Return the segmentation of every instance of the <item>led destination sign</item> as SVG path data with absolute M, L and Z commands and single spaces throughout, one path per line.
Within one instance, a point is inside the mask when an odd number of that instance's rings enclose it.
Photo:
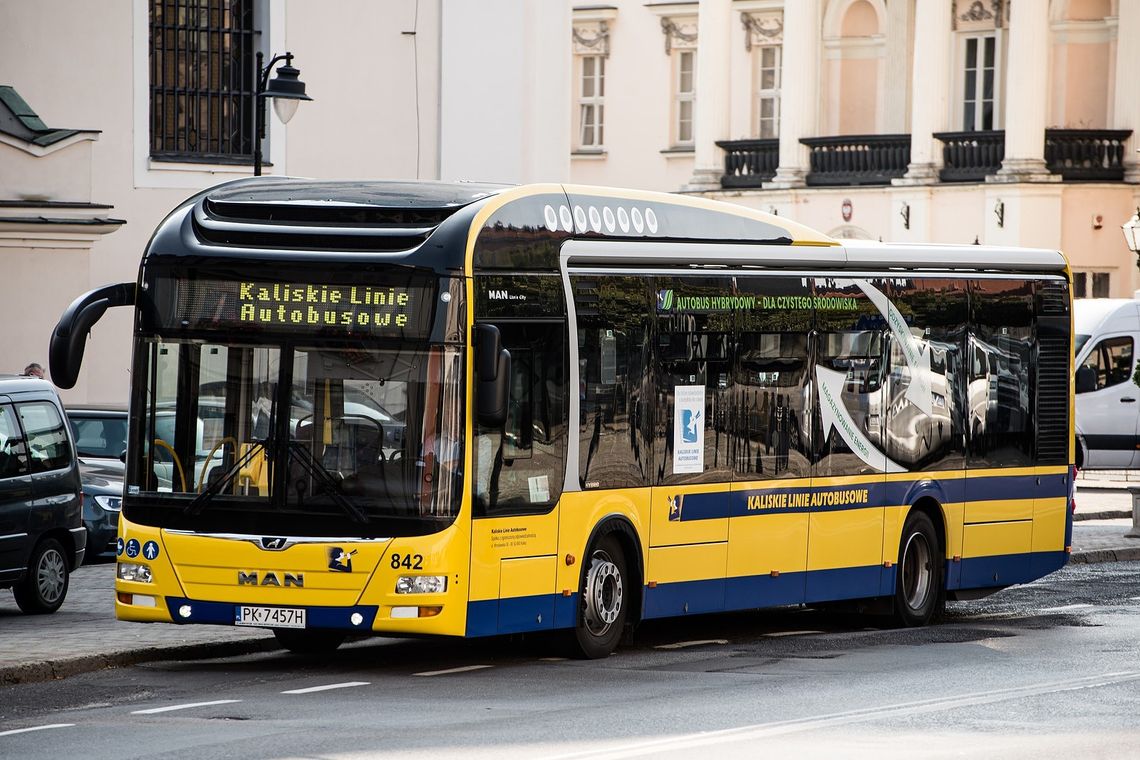
M 362 334 L 377 336 L 408 336 L 425 334 L 430 330 L 431 302 L 428 288 L 420 283 L 377 284 L 279 283 L 250 280 L 178 280 L 178 322 L 187 327 L 231 328 L 263 330 Z

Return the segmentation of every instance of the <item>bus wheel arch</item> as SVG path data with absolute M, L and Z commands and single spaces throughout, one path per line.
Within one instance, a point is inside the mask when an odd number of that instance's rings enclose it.
M 932 498 L 926 497 L 917 501 L 908 512 L 900 534 L 896 573 L 894 602 L 895 616 L 899 624 L 908 627 L 925 625 L 941 618 L 945 608 L 946 592 L 945 558 L 947 545 L 945 523 L 940 505 Z
M 579 574 L 579 594 L 574 628 L 569 631 L 572 654 L 592 659 L 608 656 L 615 649 L 627 626 L 634 624 L 640 618 L 643 578 L 643 563 L 636 531 L 624 517 L 614 516 L 600 520 L 588 539 Z

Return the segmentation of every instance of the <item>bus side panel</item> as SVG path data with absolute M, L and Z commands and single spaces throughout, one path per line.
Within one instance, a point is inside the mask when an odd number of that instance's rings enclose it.
M 554 622 L 555 597 L 551 592 L 556 573 L 555 565 L 556 557 L 552 555 L 539 557 L 504 559 L 500 565 L 500 595 L 498 615 L 498 633 L 508 633 L 552 629 Z
M 633 488 L 600 491 L 564 492 L 559 505 L 559 535 L 556 568 L 557 572 L 554 628 L 572 628 L 576 621 L 583 563 L 587 562 L 588 542 L 595 529 L 605 519 L 618 519 L 627 521 L 637 535 L 640 545 L 640 557 L 626 557 L 628 572 L 632 573 L 635 567 L 646 567 L 649 536 L 650 488 Z M 639 582 L 644 584 L 646 579 L 642 577 Z M 631 610 L 631 616 L 637 611 Z
M 644 618 L 648 619 L 724 610 L 725 601 L 725 573 L 727 564 L 728 542 L 650 548 L 647 569 L 647 579 L 650 585 L 646 590 Z
M 476 636 L 550 628 L 552 602 L 555 591 L 555 575 L 550 571 L 558 540 L 558 508 L 546 514 L 480 518 L 472 520 L 471 561 L 471 581 L 466 630 L 466 636 Z M 504 576 L 505 562 L 523 558 L 535 560 L 528 568 L 541 574 L 524 581 L 523 565 L 511 565 Z M 521 627 L 524 616 L 530 616 L 530 627 Z M 537 619 L 543 609 L 547 611 L 541 622 Z M 508 625 L 505 631 L 500 624 Z
M 962 563 L 962 588 L 1002 587 L 1031 580 L 1032 576 L 1028 554 L 1032 545 L 1033 521 L 1019 521 L 966 525 L 964 529 L 964 553 Z
M 884 507 L 872 501 L 870 506 L 811 512 L 809 519 L 806 601 L 812 602 L 877 596 L 882 583 L 883 568 L 882 563 L 884 523 Z M 882 491 L 882 476 L 857 476 L 848 478 L 813 479 L 813 487 L 868 485 L 872 494 Z
M 808 512 L 759 511 L 747 514 L 749 492 L 772 490 L 776 487 L 798 487 L 810 485 L 806 480 L 780 482 L 769 481 L 733 483 L 734 515 L 740 515 L 743 501 L 744 516 L 730 517 L 725 609 L 743 609 L 766 606 L 802 603 L 805 599 L 808 533 Z

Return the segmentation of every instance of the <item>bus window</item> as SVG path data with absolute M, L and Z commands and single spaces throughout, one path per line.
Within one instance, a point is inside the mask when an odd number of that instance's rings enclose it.
M 458 395 L 460 371 L 458 353 L 452 349 L 409 350 L 372 350 L 305 347 L 294 350 L 288 440 L 288 505 L 302 511 L 344 511 L 346 502 L 365 515 L 390 515 L 411 517 L 452 515 L 457 510 L 463 471 L 462 415 Z
M 978 372 L 973 373 L 968 391 L 970 411 L 969 467 L 1027 466 L 1032 464 L 1034 451 L 1031 388 L 1031 366 L 1034 316 L 1033 283 L 1023 280 L 971 280 L 970 287 L 971 320 L 969 341 Z
M 140 350 L 145 351 L 148 381 L 139 405 L 144 409 L 140 460 L 130 468 L 129 483 L 143 492 L 200 493 L 233 468 L 239 457 L 257 447 L 245 464 L 268 459 L 260 443 L 270 436 L 269 420 L 273 408 L 272 395 L 277 382 L 280 351 L 276 349 L 212 344 L 145 341 Z M 266 497 L 270 486 L 264 467 L 257 478 L 232 478 L 227 493 Z
M 965 390 L 962 368 L 964 340 L 968 315 L 966 281 L 945 279 L 900 279 L 891 282 L 891 299 L 909 329 L 907 334 L 891 333 L 889 370 L 885 404 L 886 445 L 888 458 L 913 470 L 946 470 L 964 468 Z
M 557 501 L 564 481 L 567 428 L 566 364 L 565 323 L 506 323 L 497 323 L 503 346 L 511 353 L 511 379 L 507 421 L 502 429 L 489 430 L 477 425 L 474 456 L 476 476 L 473 480 L 477 514 L 500 514 L 511 511 L 540 511 L 552 508 Z
M 649 465 L 647 388 L 648 384 L 648 294 L 645 278 L 618 276 L 599 278 L 574 276 L 572 280 L 578 321 L 579 395 L 579 476 L 584 489 L 648 486 L 646 475 Z
M 651 363 L 654 369 L 656 396 L 655 432 L 657 443 L 654 454 L 657 484 L 666 485 L 732 481 L 731 441 L 735 433 L 733 423 L 732 343 L 735 326 L 735 291 L 732 276 L 718 277 L 657 277 L 653 284 L 656 300 L 656 326 Z M 698 446 L 703 436 L 703 447 L 692 462 L 678 460 L 677 451 L 690 434 Z M 704 409 L 688 407 L 679 395 L 693 390 L 704 397 Z M 690 423 L 677 423 L 677 415 L 690 414 Z M 674 440 L 680 427 L 682 440 Z
M 882 423 L 883 413 L 883 389 L 886 367 L 887 323 L 885 317 L 863 288 L 849 280 L 815 279 L 816 325 L 813 416 L 813 448 L 816 453 L 815 477 L 872 473 L 885 469 Z M 863 280 L 866 287 L 885 294 L 886 286 L 883 280 Z
M 742 301 L 737 313 L 738 337 L 734 375 L 735 398 L 734 475 L 735 479 L 790 478 L 809 477 L 811 473 L 805 438 L 802 434 L 808 391 L 808 337 L 813 321 L 808 282 L 804 278 L 772 277 L 737 277 L 738 288 Z

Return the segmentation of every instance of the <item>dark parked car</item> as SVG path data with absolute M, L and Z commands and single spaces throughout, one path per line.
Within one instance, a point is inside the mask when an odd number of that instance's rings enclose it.
M 79 459 L 83 494 L 83 521 L 88 533 L 87 562 L 114 557 L 122 498 L 125 466 L 122 459 L 126 446 L 128 418 L 127 407 L 120 405 L 86 404 L 68 406 L 65 411 L 72 430 Z
M 83 523 L 87 530 L 87 543 L 86 562 L 93 562 L 99 559 L 111 559 L 115 558 L 119 517 L 123 496 L 124 482 L 121 468 L 107 468 L 97 465 L 88 465 L 81 461 L 80 468 L 83 496 Z
M 120 479 L 125 468 L 122 457 L 126 449 L 128 425 L 128 411 L 125 405 L 86 404 L 70 406 L 65 410 L 73 432 L 78 456 L 82 464 L 99 466 L 103 470 L 120 473 Z
M 70 574 L 84 559 L 87 532 L 82 523 L 82 497 L 78 464 L 69 429 L 64 420 L 63 408 L 52 385 L 46 381 L 25 377 L 0 377 L 0 588 L 12 588 L 19 608 L 28 613 L 50 613 L 59 608 L 65 599 Z

